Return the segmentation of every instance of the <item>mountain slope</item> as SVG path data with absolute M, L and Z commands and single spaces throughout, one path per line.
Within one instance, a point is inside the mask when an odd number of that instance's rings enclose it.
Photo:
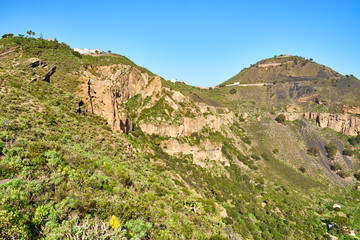
M 339 225 L 329 233 L 334 234 L 344 226 L 359 231 L 359 210 L 356 200 L 360 198 L 352 183 L 356 169 L 345 165 L 335 171 L 327 168 L 347 162 L 340 150 L 345 146 L 349 147 L 348 139 L 353 139 L 330 130 L 323 130 L 307 119 L 281 124 L 274 120 L 283 102 L 269 98 L 271 90 L 277 96 L 290 86 L 276 85 L 270 88 L 246 90 L 236 85 L 236 94 L 229 94 L 230 88 L 203 90 L 180 83 L 173 83 L 164 80 L 120 55 L 100 54 L 96 56 L 79 55 L 65 44 L 30 38 L 13 37 L 0 40 L 0 153 L 0 202 L 0 238 L 13 237 L 27 239 L 63 239 L 80 235 L 85 239 L 308 239 L 323 238 L 328 230 L 321 224 L 336 221 Z M 331 140 L 335 141 L 338 149 L 334 160 L 327 159 L 324 146 Z M 308 155 L 312 142 L 319 144 L 319 157 Z M 296 88 L 296 95 L 291 101 L 298 104 L 298 98 L 312 95 Z M 340 218 L 332 208 L 334 203 L 342 204 L 341 212 L 348 215 Z M 115 230 L 110 223 L 111 216 L 116 216 L 120 227 Z M 270 100 L 264 106 L 254 99 Z M 340 171 L 348 175 L 348 182 L 339 175 Z M 357 156 L 350 159 L 356 166 Z
M 311 59 L 309 60 L 301 57 L 295 56 L 285 55 L 282 55 L 271 58 L 265 59 L 260 61 L 248 68 L 243 69 L 242 71 L 220 85 L 226 85 L 236 83 L 270 83 L 284 81 L 288 82 L 295 81 L 326 79 L 336 79 L 343 76 L 338 73 L 327 67 L 316 63 Z

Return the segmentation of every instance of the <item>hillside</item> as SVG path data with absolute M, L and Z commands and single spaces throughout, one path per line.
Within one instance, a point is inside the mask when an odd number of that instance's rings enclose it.
M 306 59 L 301 57 L 288 55 L 281 55 L 271 58 L 265 59 L 258 62 L 243 70 L 220 85 L 225 85 L 237 83 L 262 83 L 285 82 L 315 80 L 329 80 L 341 78 L 342 75 L 323 65 L 318 64 L 311 59 Z
M 273 72 L 280 77 L 287 76 L 287 80 L 273 85 L 254 87 L 233 86 L 206 90 L 179 83 L 167 81 L 118 54 L 81 55 L 64 43 L 40 39 L 9 36 L 0 41 L 0 239 L 110 239 L 328 239 L 332 234 L 344 239 L 353 230 L 360 235 L 359 185 L 360 153 L 359 89 L 358 80 L 349 76 L 341 76 L 327 67 L 319 74 L 321 66 L 311 61 L 302 66 L 301 59 L 296 63 L 287 63 L 299 58 L 287 57 L 261 61 L 257 64 L 271 64 L 276 60 L 290 69 Z M 249 71 L 257 71 L 248 82 L 261 82 L 265 79 L 273 79 L 267 75 L 258 80 L 255 76 L 268 68 L 268 65 Z M 304 67 L 313 76 L 323 76 L 319 79 L 300 79 Z M 336 227 L 328 229 L 328 223 L 337 223 Z M 232 81 L 238 81 L 236 75 Z

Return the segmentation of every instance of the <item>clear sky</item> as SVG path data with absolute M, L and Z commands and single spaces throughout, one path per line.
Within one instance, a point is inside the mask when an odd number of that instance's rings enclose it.
M 311 0 L 293 0 L 279 1 L 261 0 L 257 1 L 203 0 L 131 0 L 123 1 L 97 0 L 78 1 L 58 0 L 48 1 L 0 0 L 0 34 L 11 33 L 24 34 L 29 30 L 35 31 L 38 38 L 41 32 L 44 38 L 56 38 L 74 48 L 98 48 L 105 51 L 109 50 L 126 56 L 136 63 L 167 79 L 174 78 L 192 85 L 207 86 L 217 85 L 236 74 L 242 69 L 262 59 L 285 53 L 311 58 L 316 62 L 327 65 L 342 74 L 352 74 L 360 79 L 360 0 Z

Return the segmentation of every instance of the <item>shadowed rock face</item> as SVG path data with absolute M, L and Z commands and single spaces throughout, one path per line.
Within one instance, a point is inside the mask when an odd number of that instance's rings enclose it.
M 53 67 L 48 66 L 48 64 L 37 58 L 31 58 L 26 61 L 28 65 L 32 70 L 32 74 L 33 76 L 30 82 L 34 82 L 37 80 L 42 80 L 48 82 L 50 82 L 50 78 L 55 72 L 57 68 L 56 66 L 51 66 Z
M 132 121 L 128 119 L 119 106 L 135 95 L 140 94 L 145 97 L 161 91 L 162 86 L 160 77 L 149 77 L 148 74 L 141 72 L 137 69 L 128 65 L 118 64 L 107 66 L 89 66 L 85 68 L 84 75 L 80 79 L 80 95 L 83 101 L 87 105 L 88 111 L 104 117 L 113 130 L 118 130 L 127 133 L 132 132 Z
M 360 134 L 360 118 L 357 117 L 349 114 L 343 114 L 321 113 L 314 113 L 310 112 L 312 113 L 305 113 L 304 117 L 315 121 L 318 126 L 323 128 L 327 127 L 332 129 L 338 132 L 340 132 L 346 135 L 354 136 Z

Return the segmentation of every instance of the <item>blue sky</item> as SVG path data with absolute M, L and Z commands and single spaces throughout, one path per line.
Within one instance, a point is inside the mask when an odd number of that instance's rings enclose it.
M 62 0 L 52 1 L 18 1 L 0 0 L 0 34 L 10 33 L 25 34 L 27 30 L 34 30 L 38 37 L 41 32 L 45 38 L 56 38 L 74 48 L 97 48 L 125 55 L 136 63 L 167 79 L 174 78 L 192 85 L 207 86 L 217 85 L 236 74 L 242 69 L 262 59 L 285 53 L 311 58 L 319 63 L 327 65 L 342 74 L 353 74 L 360 79 L 360 1 L 337 0 L 317 1 L 273 1 L 267 0 L 257 1 L 163 0 L 75 1 Z

